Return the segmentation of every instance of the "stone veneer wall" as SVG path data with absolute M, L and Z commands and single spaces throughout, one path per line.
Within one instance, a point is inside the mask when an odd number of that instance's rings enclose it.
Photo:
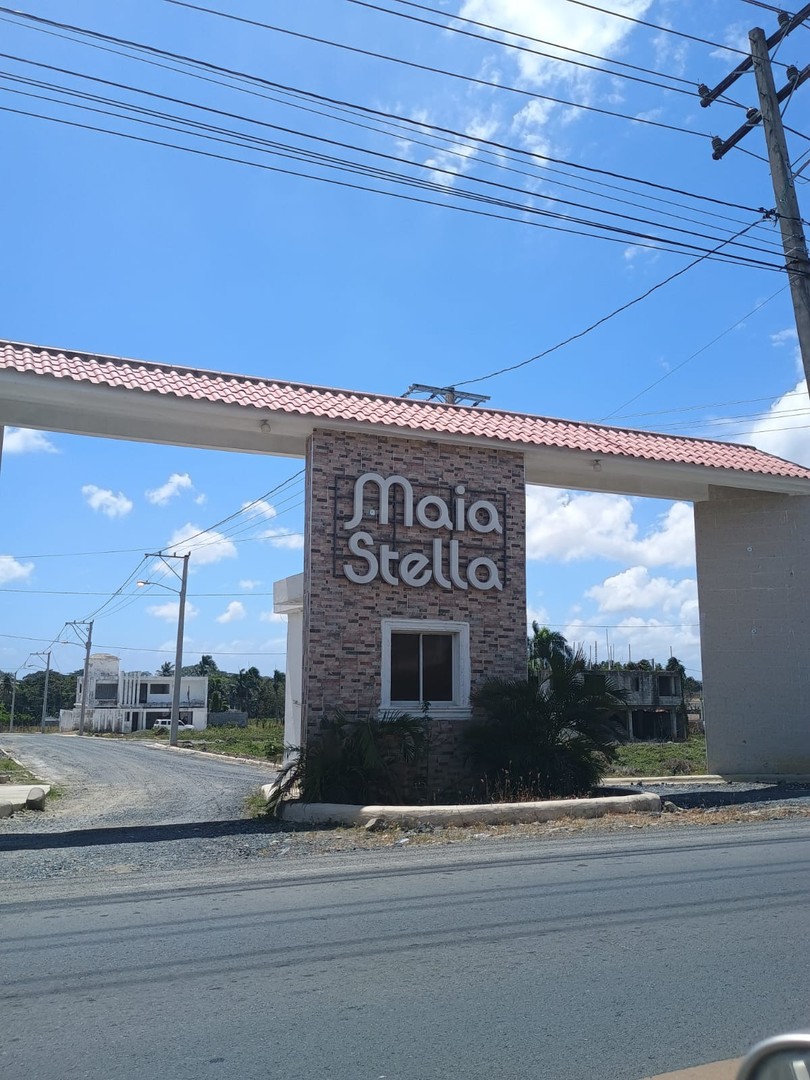
M 303 709 L 302 728 L 305 743 L 317 734 L 322 719 L 337 705 L 349 711 L 375 711 L 381 702 L 382 618 L 432 619 L 470 623 L 471 689 L 488 676 L 523 677 L 526 672 L 525 492 L 523 456 L 506 450 L 364 434 L 315 430 L 308 447 L 305 559 Z M 405 475 L 414 485 L 417 499 L 428 492 L 444 495 L 461 483 L 471 492 L 495 493 L 507 499 L 503 538 L 466 532 L 462 539 L 463 561 L 499 546 L 497 563 L 507 574 L 503 590 L 446 589 L 433 582 L 422 587 L 394 586 L 380 579 L 357 585 L 342 574 L 348 533 L 341 525 L 352 513 L 346 497 L 355 478 L 367 472 Z M 461 737 L 465 720 L 432 720 L 429 774 L 423 777 L 426 797 L 468 782 Z M 406 550 L 434 538 L 451 539 L 452 532 L 415 527 L 397 534 L 398 547 Z M 373 520 L 358 525 L 378 537 L 386 530 Z

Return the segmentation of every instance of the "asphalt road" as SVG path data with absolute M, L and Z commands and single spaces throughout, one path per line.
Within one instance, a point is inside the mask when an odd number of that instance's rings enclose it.
M 126 879 L 112 872 L 73 881 L 46 882 L 35 891 L 13 883 L 0 895 L 0 1076 L 54 1076 L 64 1080 L 199 1080 L 208 1076 L 258 1080 L 294 1076 L 335 1080 L 629 1080 L 738 1055 L 760 1036 L 810 1024 L 810 825 L 785 822 L 745 828 L 551 841 L 511 841 L 480 848 L 406 848 L 196 871 Z
M 74 736 L 2 734 L 0 745 L 43 781 L 59 786 L 60 798 L 50 800 L 45 814 L 20 814 L 3 824 L 16 832 L 154 825 L 235 819 L 243 816 L 245 797 L 276 774 L 271 764 L 248 764 L 142 742 Z

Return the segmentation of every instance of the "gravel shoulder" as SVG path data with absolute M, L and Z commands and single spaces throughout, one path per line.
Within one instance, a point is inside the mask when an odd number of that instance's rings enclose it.
M 107 880 L 179 873 L 236 872 L 238 867 L 261 865 L 276 873 L 286 866 L 320 863 L 324 858 L 412 850 L 503 850 L 511 845 L 532 842 L 553 847 L 564 841 L 595 841 L 606 843 L 639 835 L 684 836 L 710 831 L 719 838 L 742 827 L 781 823 L 810 829 L 810 790 L 789 785 L 690 783 L 644 785 L 643 790 L 659 793 L 668 805 L 664 812 L 518 825 L 388 827 L 382 820 L 373 831 L 360 827 L 314 828 L 265 819 L 249 820 L 244 817 L 245 798 L 273 777 L 274 765 L 236 761 L 156 745 L 63 737 L 1 736 L 0 745 L 44 780 L 56 784 L 62 793 L 44 812 L 24 811 L 0 823 L 0 884 L 25 883 L 36 885 L 73 878 Z

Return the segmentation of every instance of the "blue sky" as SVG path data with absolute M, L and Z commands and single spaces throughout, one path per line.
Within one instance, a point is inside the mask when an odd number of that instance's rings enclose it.
M 751 74 L 707 111 L 692 91 L 699 81 L 714 86 L 739 60 L 751 26 L 774 31 L 775 15 L 743 0 L 604 0 L 622 19 L 567 0 L 435 0 L 434 13 L 394 0 L 379 0 L 392 14 L 345 0 L 211 1 L 210 8 L 277 26 L 275 31 L 158 0 L 26 2 L 22 11 L 216 65 L 179 70 L 175 60 L 88 35 L 4 14 L 0 107 L 46 115 L 60 122 L 0 110 L 5 256 L 0 264 L 0 334 L 15 340 L 386 393 L 402 393 L 410 383 L 455 384 L 525 361 L 584 329 L 746 228 L 746 233 L 722 249 L 743 263 L 706 259 L 606 324 L 535 363 L 471 384 L 499 408 L 743 441 L 810 465 L 807 404 L 776 230 L 756 212 L 774 202 L 759 129 L 720 162 L 712 161 L 709 135 L 729 136 L 757 100 Z M 188 663 L 210 652 L 224 669 L 284 667 L 285 625 L 272 611 L 272 581 L 302 569 L 302 481 L 292 460 L 11 430 L 7 433 L 0 485 L 5 509 L 0 540 L 0 669 L 15 670 L 60 634 L 65 621 L 87 618 L 138 569 L 143 553 L 193 540 L 185 653 Z M 529 613 L 604 656 L 679 656 L 695 674 L 700 666 L 691 507 L 621 496 L 529 489 Z M 170 592 L 129 587 L 96 619 L 96 647 L 121 654 L 126 668 L 151 670 L 173 656 L 177 606 Z M 255 136 L 412 176 L 435 187 L 403 188 L 384 178 L 297 160 Z M 447 24 L 451 14 L 540 39 L 522 45 L 563 59 L 503 47 L 504 33 L 456 21 L 480 40 L 416 22 L 405 14 Z M 806 87 L 784 109 L 792 157 L 798 169 L 808 151 Z M 804 66 L 809 34 L 802 27 L 778 48 L 776 61 Z M 121 116 L 121 102 L 171 113 L 152 128 Z M 220 126 L 217 143 L 178 130 L 177 116 Z M 204 152 L 196 154 L 68 125 L 93 125 Z M 80 648 L 56 645 L 53 663 L 65 672 L 80 666 Z M 113 99 L 83 103 L 113 116 L 65 105 L 66 89 Z M 509 199 L 510 207 L 463 200 L 466 191 Z M 422 203 L 338 185 L 336 181 L 428 200 Z M 428 67 L 464 74 L 477 82 L 423 70 Z M 399 58 L 421 69 L 370 56 L 369 51 Z M 221 68 L 266 80 L 240 82 Z

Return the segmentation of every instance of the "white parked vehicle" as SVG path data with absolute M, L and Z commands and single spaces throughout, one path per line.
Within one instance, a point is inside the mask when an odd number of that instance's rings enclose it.
M 171 726 L 171 719 L 160 719 L 155 721 L 152 729 L 156 731 L 165 730 L 170 730 Z M 178 731 L 191 731 L 195 729 L 192 724 L 181 722 L 178 723 Z

